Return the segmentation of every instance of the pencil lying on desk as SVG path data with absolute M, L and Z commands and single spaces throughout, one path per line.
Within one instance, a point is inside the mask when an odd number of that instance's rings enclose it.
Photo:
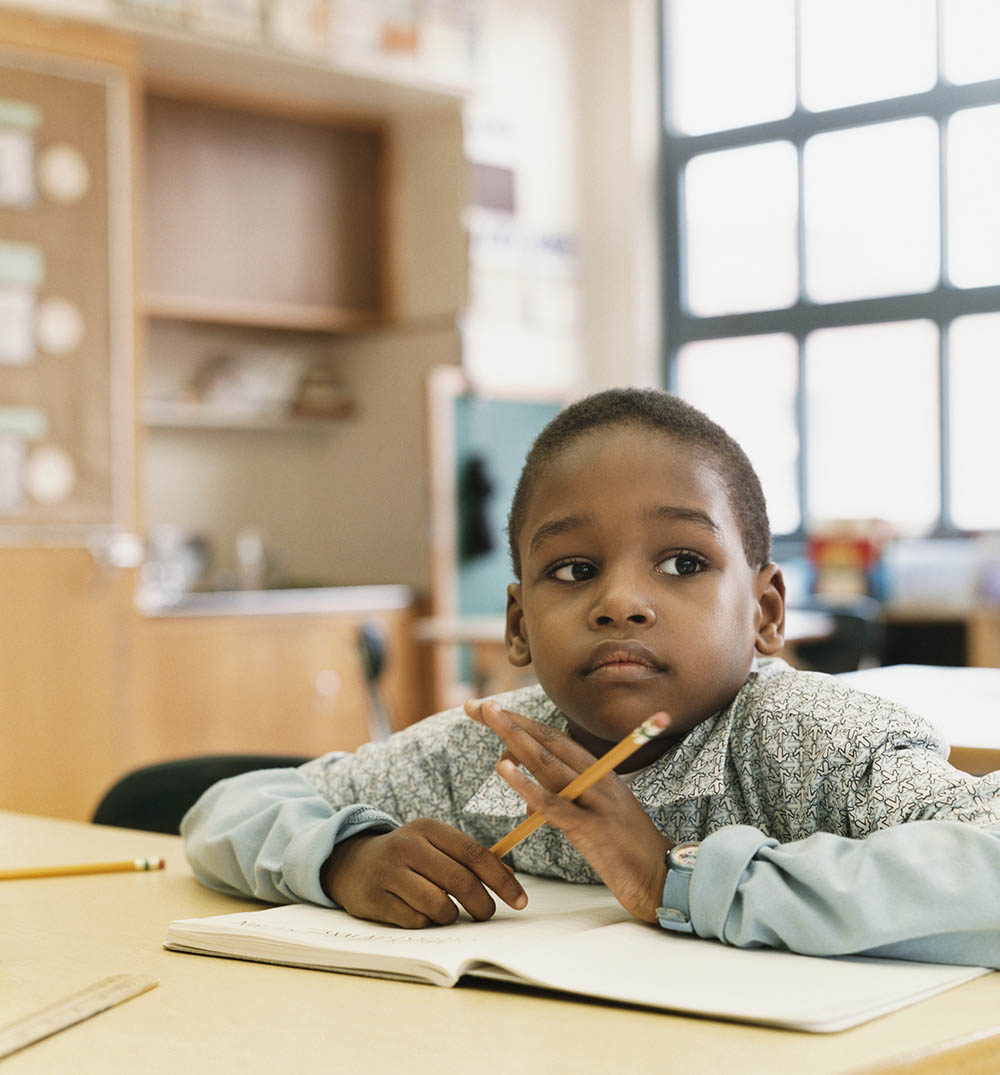
M 627 758 L 643 745 L 660 735 L 666 729 L 670 717 L 665 713 L 658 713 L 641 724 L 579 775 L 557 794 L 572 801 Z M 542 813 L 533 813 L 491 847 L 491 852 L 501 858 L 516 845 L 547 821 Z
M 164 858 L 136 858 L 131 860 L 63 865 L 18 868 L 12 869 L 0 869 L 0 881 L 22 879 L 118 872 L 162 870 L 166 864 Z

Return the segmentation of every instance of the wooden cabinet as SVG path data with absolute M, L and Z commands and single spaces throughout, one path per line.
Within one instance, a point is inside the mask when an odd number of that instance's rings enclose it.
M 287 420 L 289 431 L 315 426 L 349 408 L 329 407 L 329 413 L 294 421 L 293 399 L 277 400 L 257 414 L 252 400 L 199 398 L 198 379 L 222 358 L 230 365 L 216 369 L 234 383 L 240 375 L 240 358 L 258 350 L 264 333 L 269 347 L 294 355 L 308 348 L 315 366 L 329 350 L 329 339 L 375 327 L 388 318 L 387 229 L 384 219 L 385 131 L 379 122 L 346 119 L 324 107 L 268 102 L 153 82 L 144 95 L 143 173 L 144 288 L 142 302 L 150 345 L 150 382 L 172 385 L 166 399 L 148 399 L 144 411 L 149 428 L 208 428 L 253 430 L 262 419 L 274 430 Z M 196 343 L 167 330 L 174 324 L 210 327 L 210 334 Z
M 308 331 L 355 331 L 378 322 L 385 312 L 382 205 L 384 138 L 380 124 L 344 120 L 323 110 L 207 100 L 178 89 L 158 89 L 155 83 L 145 95 L 145 184 L 146 312 L 152 317 Z
M 466 240 L 462 225 L 464 178 L 460 98 L 412 92 L 405 103 L 381 86 L 337 100 L 344 84 L 315 69 L 304 71 L 282 58 L 245 59 L 238 73 L 221 57 L 188 50 L 154 60 L 146 73 L 140 213 L 144 245 L 141 300 L 147 350 L 142 381 L 144 521 L 147 527 L 177 526 L 204 539 L 213 549 L 213 584 L 232 585 L 235 543 L 245 526 L 261 531 L 280 564 L 280 582 L 349 585 L 399 582 L 423 588 L 427 575 L 423 384 L 428 369 L 460 360 L 457 315 L 465 300 Z M 264 379 L 270 384 L 264 406 L 242 405 Z M 300 361 L 312 392 L 298 390 Z M 287 376 L 290 394 L 274 387 Z M 144 60 L 155 55 L 144 41 Z
M 318 755 L 334 749 L 352 751 L 372 737 L 372 705 L 357 639 L 363 623 L 373 627 L 385 640 L 386 664 L 379 682 L 385 706 L 396 731 L 424 715 L 415 685 L 418 680 L 412 634 L 411 608 L 308 615 L 240 615 L 162 616 L 145 618 L 137 622 L 133 657 L 135 710 L 132 762 L 138 764 L 189 754 L 219 752 L 297 753 Z
M 88 819 L 100 794 L 121 771 L 129 722 L 127 670 L 130 639 L 128 626 L 132 581 L 127 573 L 102 576 L 86 549 L 0 549 L 0 718 L 0 808 Z
M 24 481 L 27 468 L 5 456 L 3 480 L 6 496 L 0 524 L 0 807 L 85 818 L 99 793 L 119 770 L 127 724 L 127 672 L 134 572 L 104 570 L 92 554 L 116 532 L 135 527 L 133 405 L 132 207 L 129 192 L 138 80 L 135 50 L 128 38 L 78 25 L 42 24 L 23 13 L 0 9 L 0 97 L 38 115 L 33 150 L 39 163 L 54 147 L 75 164 L 78 198 L 64 202 L 41 184 L 31 204 L 0 207 L 0 239 L 34 249 L 42 266 L 33 300 L 37 310 L 54 301 L 81 328 L 55 348 L 39 335 L 19 364 L 0 363 L 0 408 L 8 410 L 4 440 L 30 464 L 37 451 L 56 462 L 56 487 Z M 25 409 L 36 416 L 37 433 L 21 438 L 11 430 L 10 415 Z M 22 500 L 10 492 L 18 479 L 24 487 Z
M 47 356 L 33 367 L 5 369 L 4 403 L 44 405 L 60 438 L 79 430 L 76 514 L 31 501 L 19 519 L 0 519 L 0 737 L 0 807 L 83 819 L 112 779 L 132 766 L 176 755 L 215 750 L 317 752 L 353 748 L 368 737 L 368 701 L 355 639 L 363 615 L 144 617 L 135 610 L 136 564 L 118 565 L 104 551 L 118 534 L 140 536 L 161 521 L 202 533 L 214 525 L 219 548 L 231 549 L 241 527 L 258 524 L 286 554 L 287 576 L 351 585 L 370 582 L 420 585 L 425 563 L 422 422 L 416 387 L 429 367 L 458 360 L 455 316 L 465 296 L 465 240 L 462 230 L 461 102 L 458 96 L 376 83 L 270 52 L 251 53 L 166 33 L 145 33 L 132 20 L 120 33 L 72 19 L 45 18 L 0 7 L 0 97 L 29 100 L 49 78 L 40 138 L 84 147 L 91 192 L 71 232 L 65 207 L 12 208 L 3 221 L 4 239 L 43 245 L 55 298 L 67 294 L 85 314 L 80 353 Z M 241 346 L 280 346 L 290 338 L 328 347 L 333 340 L 361 398 L 358 414 L 333 437 L 276 437 L 253 423 L 230 434 L 191 429 L 140 432 L 139 405 L 159 365 L 199 357 L 207 332 L 238 333 Z M 373 609 L 390 642 L 384 686 L 388 708 L 398 726 L 424 715 L 407 609 Z M 83 90 L 100 104 L 82 121 Z M 37 381 L 30 400 L 16 383 Z M 364 333 L 392 321 L 392 333 Z

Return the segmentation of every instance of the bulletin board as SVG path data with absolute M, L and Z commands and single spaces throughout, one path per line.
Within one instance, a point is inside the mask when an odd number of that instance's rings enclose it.
M 128 204 L 128 97 L 117 73 L 62 64 L 48 68 L 43 60 L 0 50 L 0 540 L 57 539 L 122 521 L 122 479 L 132 470 L 131 338 L 132 294 L 131 259 L 119 253 L 128 247 L 129 221 L 111 202 Z M 124 145 L 114 141 L 124 131 Z
M 480 618 L 502 617 L 506 607 L 506 587 L 513 578 L 506 533 L 507 514 L 527 451 L 545 424 L 566 404 L 563 398 L 487 393 L 472 386 L 459 367 L 441 367 L 430 372 L 428 401 L 431 528 L 431 616 L 440 623 Z M 439 702 L 449 698 L 453 686 L 473 681 L 469 648 L 460 644 L 447 645 L 445 628 L 434 656 L 434 691 Z
M 552 401 L 487 398 L 473 393 L 456 396 L 454 403 L 455 455 L 454 462 L 458 563 L 458 612 L 464 616 L 504 612 L 507 585 L 513 578 L 506 528 L 508 514 L 525 456 L 538 433 L 561 407 Z

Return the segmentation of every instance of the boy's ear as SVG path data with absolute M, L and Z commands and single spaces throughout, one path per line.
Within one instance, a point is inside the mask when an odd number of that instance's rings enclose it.
M 521 587 L 519 583 L 513 582 L 508 585 L 507 592 L 506 627 L 505 637 L 506 649 L 509 662 L 516 667 L 525 667 L 531 663 L 531 655 L 524 620 L 523 610 L 521 602 Z
M 755 648 L 758 653 L 764 656 L 773 656 L 780 652 L 784 644 L 785 604 L 785 585 L 780 568 L 775 563 L 768 563 L 759 572 L 756 580 L 755 591 L 757 603 Z

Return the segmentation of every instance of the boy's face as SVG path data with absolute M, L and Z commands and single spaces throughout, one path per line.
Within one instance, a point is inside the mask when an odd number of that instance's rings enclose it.
M 783 582 L 774 564 L 759 570 L 749 566 L 725 487 L 713 466 L 698 458 L 696 450 L 676 443 L 665 434 L 641 428 L 613 427 L 584 435 L 541 469 L 518 540 L 523 578 L 508 589 L 507 644 L 509 659 L 516 665 L 532 664 L 541 686 L 569 720 L 573 736 L 595 754 L 602 753 L 652 714 L 666 709 L 672 719 L 667 735 L 632 756 L 630 768 L 649 763 L 681 735 L 729 703 L 746 680 L 754 653 L 772 654 L 781 649 L 784 613 Z

